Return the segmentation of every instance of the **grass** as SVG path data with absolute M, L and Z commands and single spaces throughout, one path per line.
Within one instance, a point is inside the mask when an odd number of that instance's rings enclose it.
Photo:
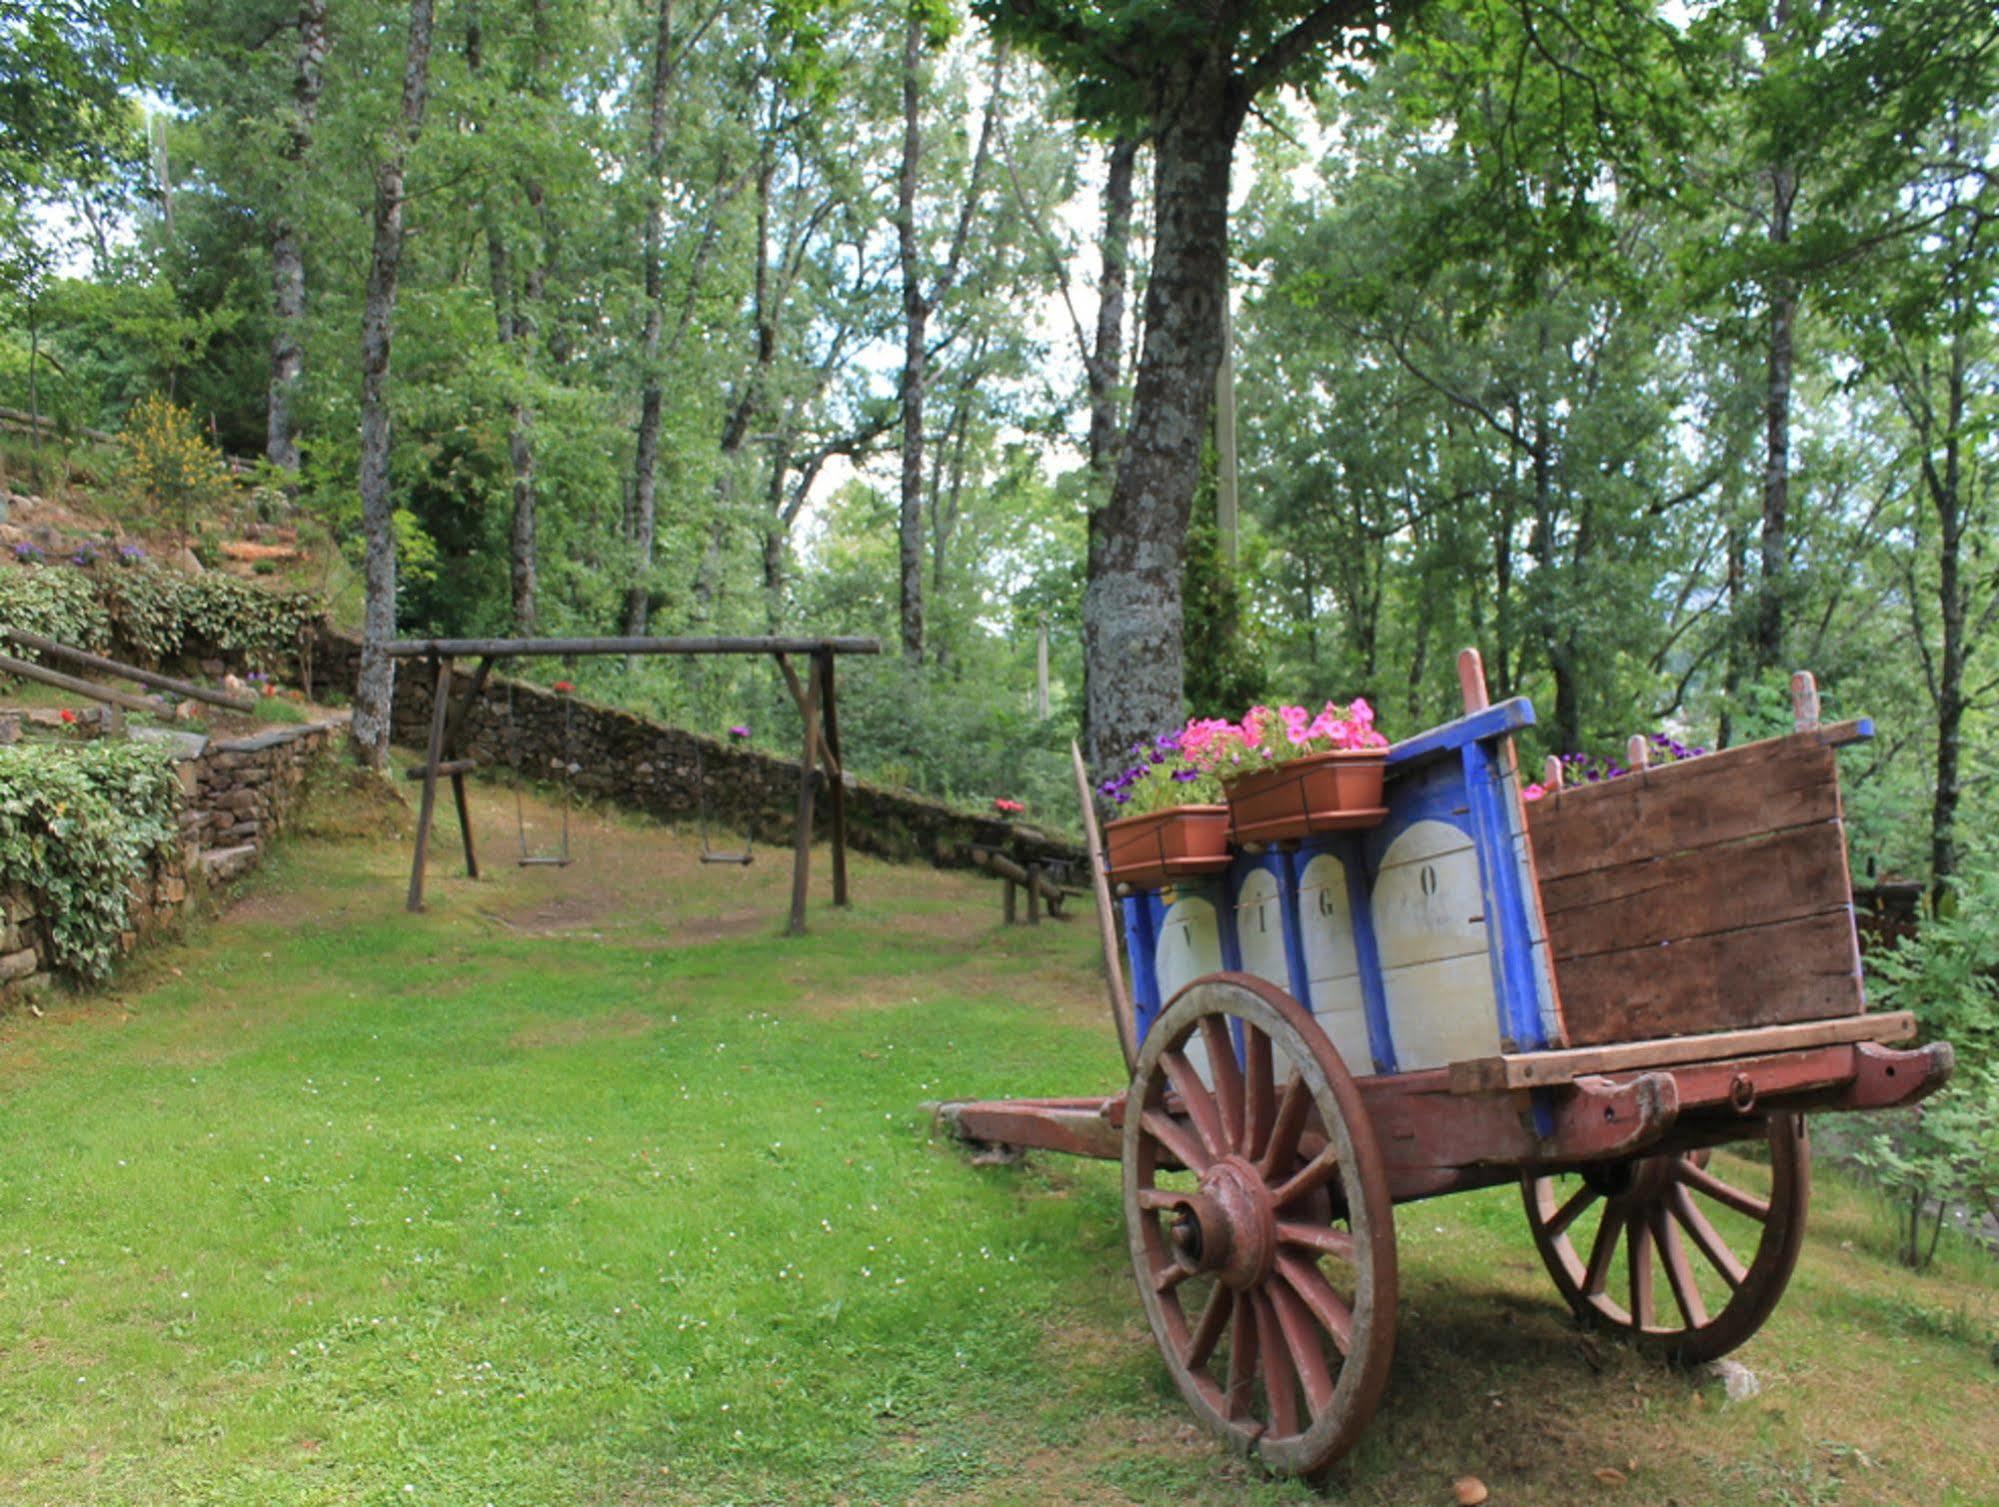
M 1916 1278 L 1881 1261 L 1866 1195 L 1821 1180 L 1811 1242 L 1786 1306 L 1741 1355 L 1764 1389 L 1744 1404 L 1575 1330 L 1558 1309 L 1510 1193 L 1500 1190 L 1400 1210 L 1404 1302 L 1395 1375 L 1385 1409 L 1357 1454 L 1320 1487 L 1267 1481 L 1195 1432 L 1157 1362 L 1130 1286 L 1112 1166 L 1035 1157 L 1019 1168 L 978 1168 L 930 1134 L 919 1104 L 944 1096 L 1093 1091 L 1117 1080 L 1086 921 L 1002 930 L 989 882 L 858 861 L 852 912 L 815 909 L 808 939 L 776 935 L 789 878 L 781 855 L 745 870 L 698 867 L 690 837 L 617 817 L 582 816 L 569 870 L 511 868 L 512 801 L 481 789 L 475 806 L 487 880 L 456 878 L 456 844 L 440 838 L 426 916 L 401 912 L 406 849 L 347 798 L 279 854 L 222 920 L 147 954 L 116 990 L 0 1021 L 0 1501 L 11 1503 L 1159 1503 L 1446 1502 L 1454 1474 L 1479 1474 L 1500 1503 L 1990 1503 L 1999 1418 L 1993 1275 L 1971 1264 Z M 530 803 L 531 843 L 548 836 L 554 813 Z

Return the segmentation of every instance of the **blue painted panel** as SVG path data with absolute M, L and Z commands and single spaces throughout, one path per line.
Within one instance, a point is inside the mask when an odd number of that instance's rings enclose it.
M 1461 747 L 1475 740 L 1501 737 L 1534 724 L 1535 716 L 1531 703 L 1525 698 L 1515 697 L 1397 743 L 1389 749 L 1387 764 L 1391 771 L 1406 765 L 1414 765 Z

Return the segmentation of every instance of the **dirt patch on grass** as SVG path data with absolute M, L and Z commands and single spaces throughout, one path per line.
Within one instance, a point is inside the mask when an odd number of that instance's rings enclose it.
M 520 1028 L 508 1038 L 508 1045 L 516 1048 L 537 1049 L 572 1047 L 600 1041 L 627 1039 L 647 1034 L 659 1024 L 654 1018 L 636 1010 L 627 1009 L 596 1016 L 547 1021 Z

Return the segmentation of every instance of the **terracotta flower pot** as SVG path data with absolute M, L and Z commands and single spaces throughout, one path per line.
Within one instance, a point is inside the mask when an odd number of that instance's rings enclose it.
M 1387 814 L 1383 801 L 1386 749 L 1333 750 L 1257 767 L 1225 780 L 1233 842 L 1277 842 L 1332 831 L 1367 828 L 1379 824 Z
M 1230 864 L 1228 807 L 1217 805 L 1182 806 L 1112 821 L 1103 828 L 1107 869 L 1112 880 L 1139 888 L 1158 888 L 1175 880 L 1220 872 Z

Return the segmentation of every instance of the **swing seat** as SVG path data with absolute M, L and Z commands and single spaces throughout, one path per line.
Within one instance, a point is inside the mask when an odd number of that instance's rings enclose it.
M 526 855 L 517 859 L 517 866 L 522 867 L 540 866 L 561 867 L 568 867 L 573 860 L 568 856 L 559 854 L 555 855 Z
M 704 864 L 719 864 L 747 866 L 753 862 L 753 854 L 749 852 L 721 851 L 704 851 L 700 856 L 700 862 Z

